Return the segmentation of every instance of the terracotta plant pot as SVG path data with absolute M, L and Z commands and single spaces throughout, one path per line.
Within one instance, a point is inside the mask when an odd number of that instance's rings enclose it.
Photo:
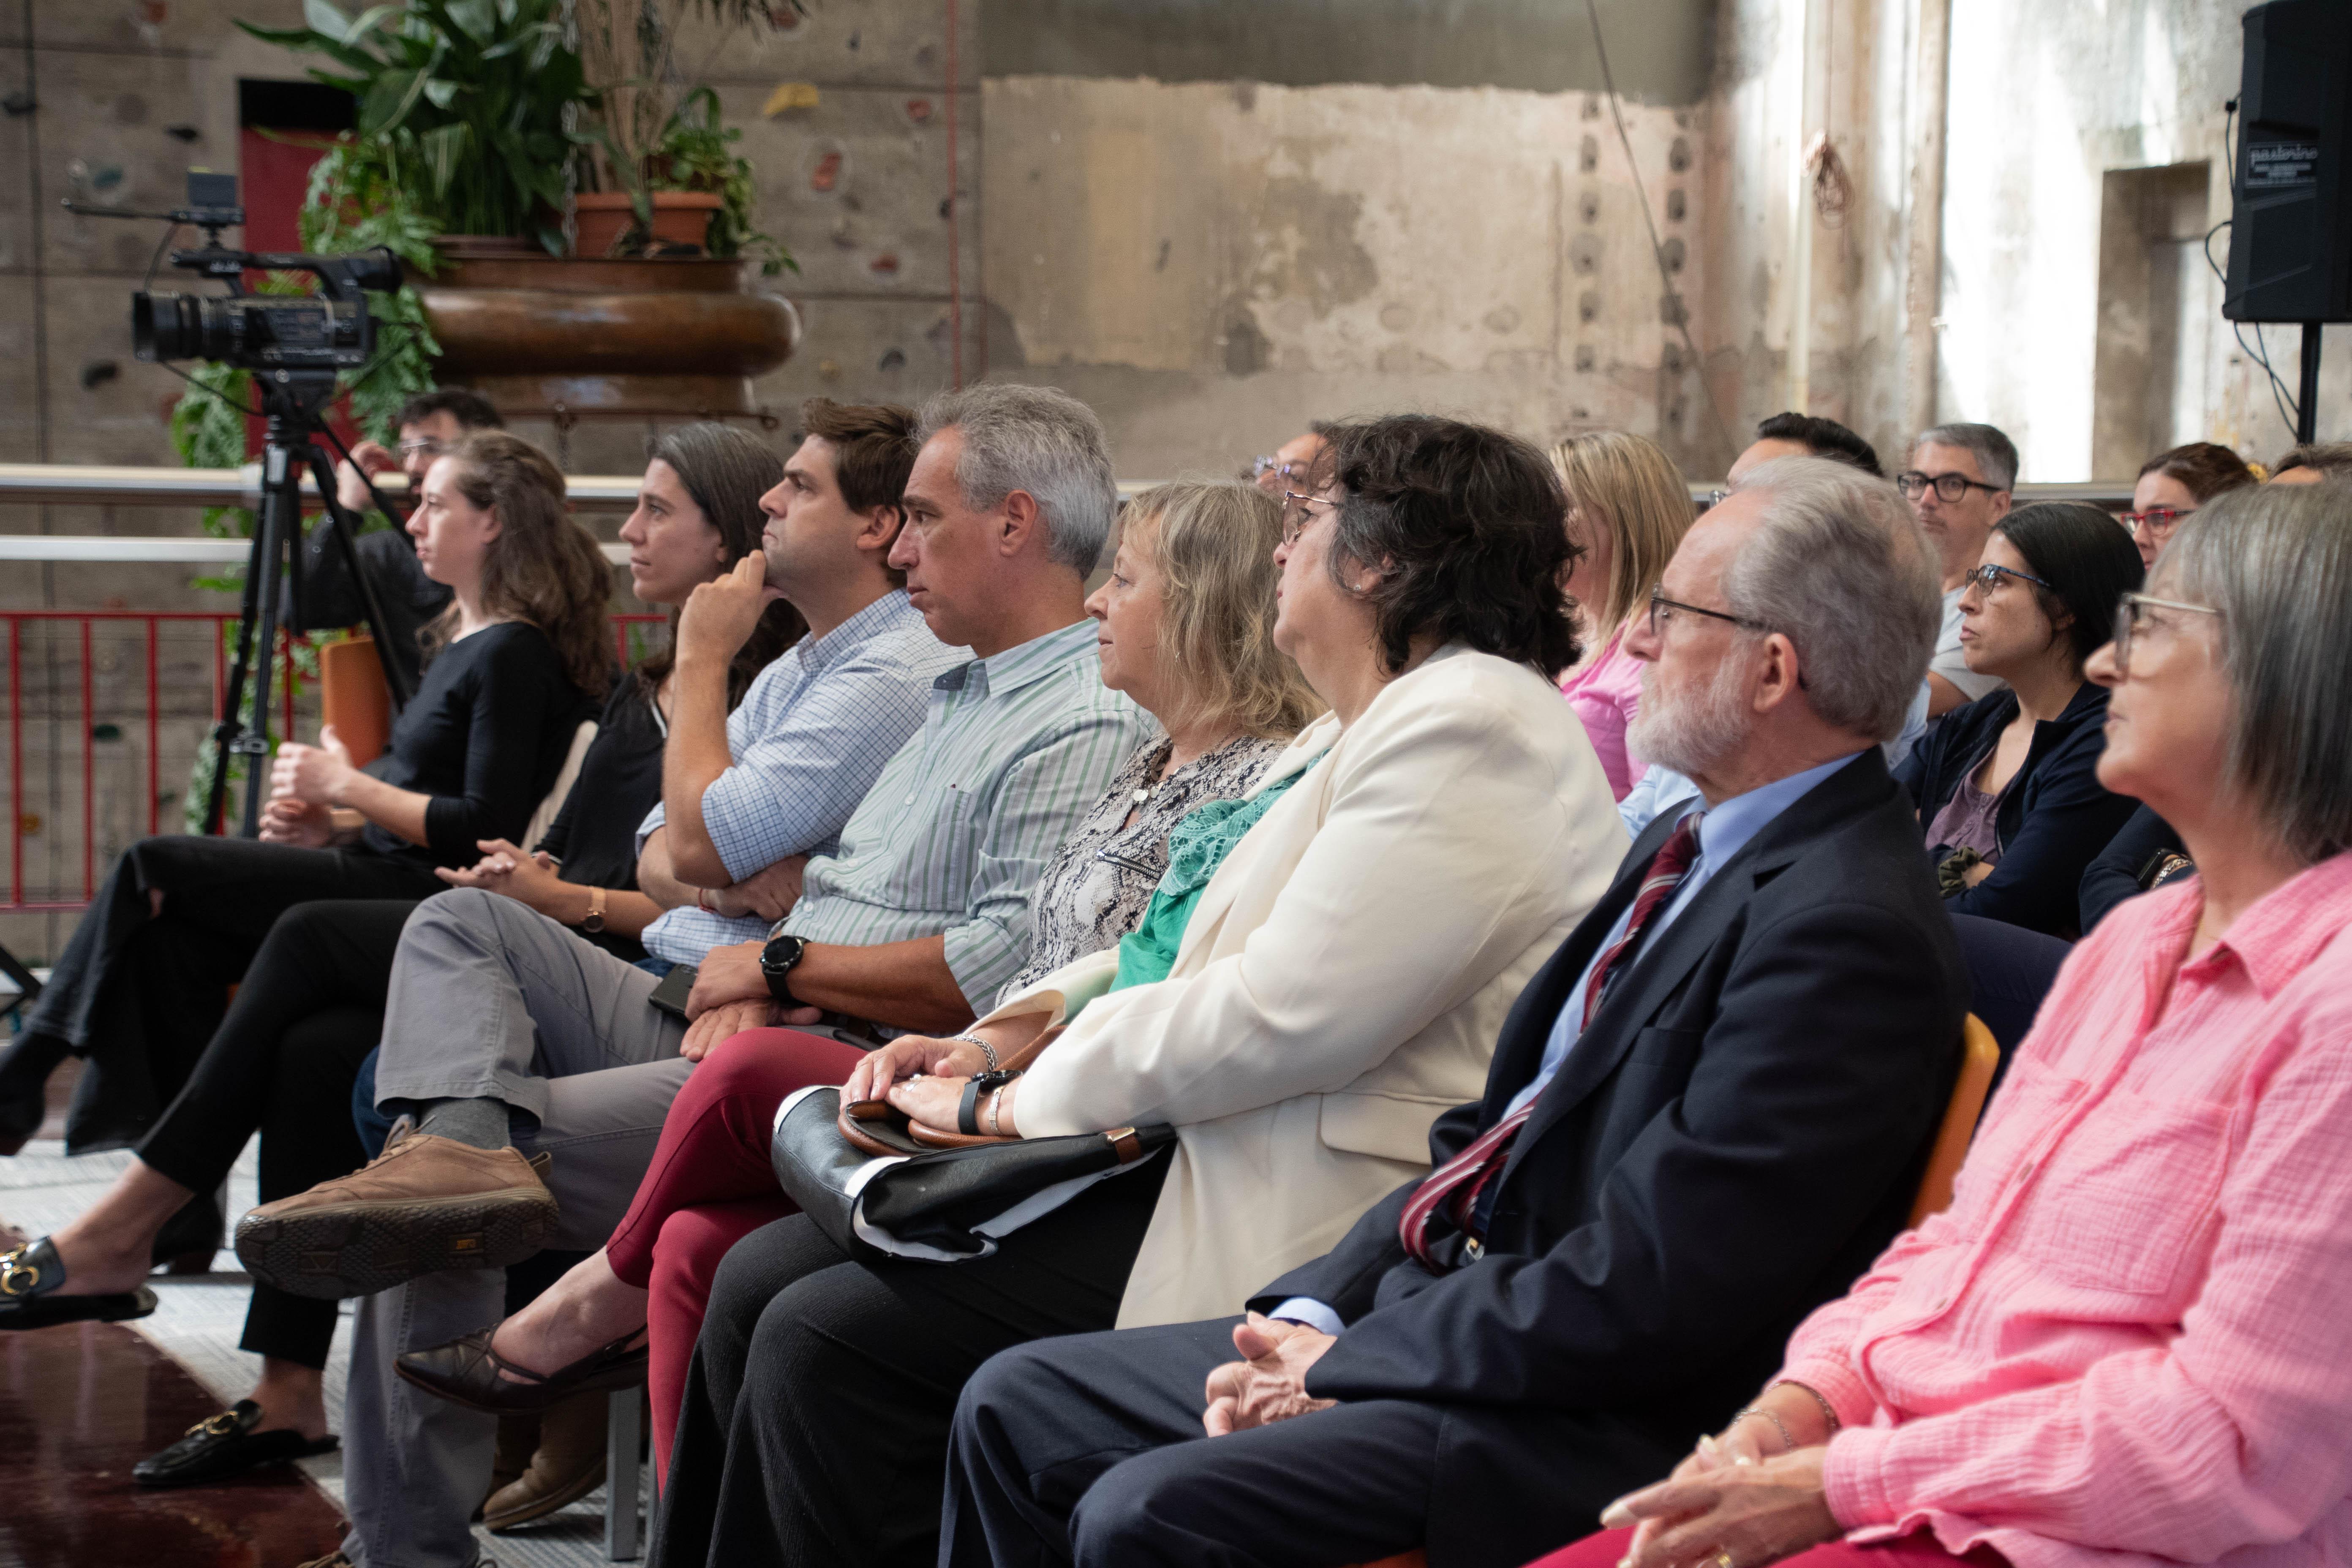
M 750 380 L 785 363 L 800 337 L 800 319 L 789 300 L 752 290 L 749 263 L 702 259 L 564 260 L 541 256 L 459 261 L 435 279 L 415 280 L 434 334 L 443 347 L 438 371 L 445 379 L 474 385 L 509 414 L 689 416 L 757 413 Z
M 631 199 L 627 193 L 583 193 L 575 195 L 575 255 L 585 261 L 607 258 L 615 241 L 633 226 L 635 217 Z M 653 192 L 652 235 L 655 239 L 699 247 L 704 244 L 710 216 L 723 205 L 723 198 L 717 194 L 696 192 Z

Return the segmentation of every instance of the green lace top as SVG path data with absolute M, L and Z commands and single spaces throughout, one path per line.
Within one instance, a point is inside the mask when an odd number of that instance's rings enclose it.
M 1168 868 L 1152 894 L 1139 925 L 1119 942 L 1117 975 L 1108 989 L 1113 992 L 1165 979 L 1171 968 L 1186 928 L 1204 889 L 1230 851 L 1307 770 L 1303 769 L 1245 799 L 1211 801 L 1183 816 L 1170 833 Z

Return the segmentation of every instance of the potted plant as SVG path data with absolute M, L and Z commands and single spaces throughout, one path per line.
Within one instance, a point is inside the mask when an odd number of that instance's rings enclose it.
M 348 74 L 313 68 L 314 79 L 351 92 L 357 101 L 356 142 L 376 147 L 387 179 L 443 224 L 441 248 L 457 255 L 513 249 L 520 241 L 558 257 L 564 254 L 563 219 L 571 171 L 583 151 L 601 144 L 596 92 L 587 83 L 580 54 L 564 41 L 563 0 L 411 0 L 403 7 L 379 5 L 350 19 L 330 0 L 305 0 L 305 28 L 278 30 L 237 22 L 252 37 L 297 51 L 323 55 Z

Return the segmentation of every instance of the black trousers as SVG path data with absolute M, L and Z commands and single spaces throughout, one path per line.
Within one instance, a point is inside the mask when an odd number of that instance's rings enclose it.
M 719 1270 L 689 1373 L 649 1559 L 650 1567 L 856 1568 L 869 1563 L 929 1567 L 937 1562 L 941 1479 L 950 1419 L 962 1384 L 996 1351 L 1032 1340 L 1109 1326 L 1166 1175 L 1165 1157 L 1088 1188 L 1069 1204 L 1004 1238 L 993 1257 L 950 1265 L 899 1260 L 874 1266 L 853 1262 L 805 1216 L 793 1215 L 753 1233 L 731 1248 Z
M 161 1173 L 202 1194 L 216 1188 L 255 1131 L 261 1133 L 258 1195 L 265 1204 L 357 1169 L 367 1158 L 352 1121 L 352 1087 L 361 1063 L 380 1040 L 389 976 L 411 900 L 311 900 L 278 915 L 246 970 L 244 983 L 174 1100 L 137 1146 L 140 1158 Z M 256 1281 L 240 1348 L 323 1370 L 338 1314 L 337 1302 L 294 1296 Z
M 1514 1568 L 1597 1529 L 1599 1512 L 1615 1496 L 1664 1477 L 1680 1456 L 1611 1414 L 1453 1407 L 1396 1400 L 1347 1402 L 1271 1426 L 1207 1439 L 1202 1426 L 1207 1374 L 1234 1358 L 1233 1319 L 1071 1337 L 1019 1347 L 996 1357 L 967 1384 L 954 1422 L 942 1523 L 941 1568 L 1015 1568 L 1073 1563 L 1102 1568 L 1331 1568 L 1425 1547 L 1432 1568 Z
M 145 1132 L 181 1089 L 224 1019 L 228 984 L 240 981 L 278 917 L 294 905 L 320 899 L 422 900 L 444 887 L 421 860 L 357 849 L 309 849 L 227 837 L 159 837 L 136 843 L 119 859 L 57 963 L 0 1077 L 0 1091 L 22 1089 L 21 1078 L 46 1078 L 68 1046 L 89 1062 L 68 1115 L 67 1151 L 78 1154 L 132 1144 Z M 149 893 L 165 894 L 162 916 L 152 916 Z

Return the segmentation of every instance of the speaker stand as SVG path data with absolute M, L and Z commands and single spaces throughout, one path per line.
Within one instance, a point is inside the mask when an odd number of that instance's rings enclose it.
M 2303 322 L 2300 355 L 2300 388 L 2297 407 L 2296 442 L 2298 446 L 2310 446 L 2316 438 L 2316 411 L 2318 400 L 2318 383 L 2324 326 L 2319 321 Z

